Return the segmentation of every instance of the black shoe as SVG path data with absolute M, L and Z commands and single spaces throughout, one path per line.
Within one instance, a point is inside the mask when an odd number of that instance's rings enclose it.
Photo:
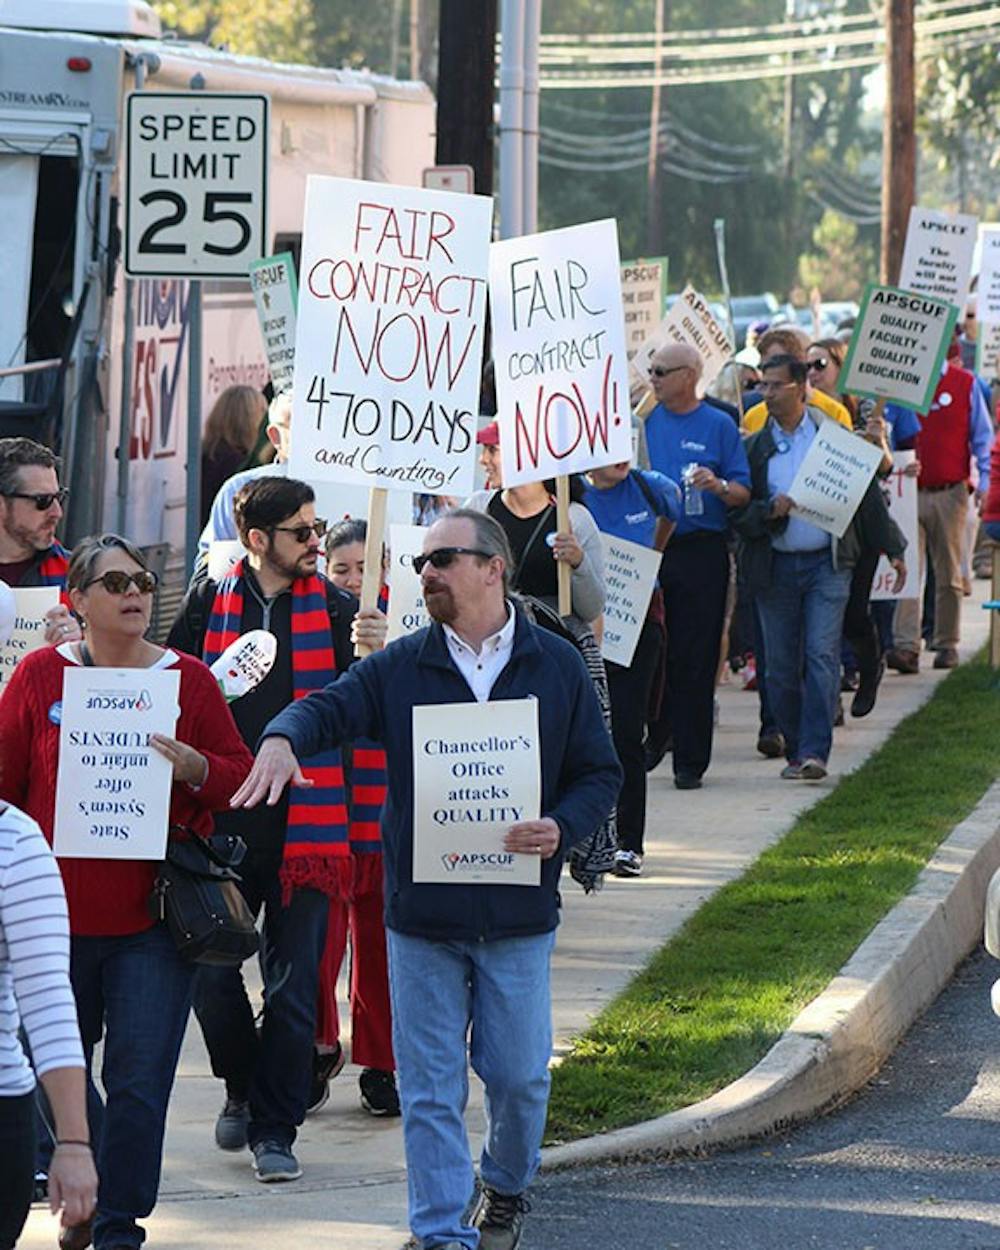
M 693 790 L 702 788 L 702 781 L 700 776 L 692 773 L 677 773 L 674 778 L 674 784 L 677 789 L 682 790 Z
M 216 1121 L 215 1128 L 215 1140 L 219 1149 L 232 1152 L 246 1149 L 248 1142 L 248 1132 L 250 1113 L 248 1101 L 227 1096 L 225 1104 Z
M 313 1051 L 313 1068 L 306 1114 L 311 1114 L 321 1109 L 329 1097 L 329 1082 L 339 1074 L 346 1062 L 346 1056 L 339 1041 L 335 1050 L 326 1054 Z
M 886 669 L 886 661 L 882 657 L 873 672 L 863 672 L 860 683 L 851 705 L 851 715 L 855 718 L 860 718 L 868 715 L 873 709 L 876 702 L 879 686 Z
M 394 1072 L 369 1068 L 364 1068 L 359 1078 L 362 1105 L 372 1116 L 391 1118 L 400 1116 L 401 1112 L 397 1087 Z
M 522 1194 L 508 1195 L 503 1194 L 485 1185 L 481 1191 L 470 1222 L 480 1233 L 480 1250 L 515 1250 L 520 1241 L 524 1214 L 530 1211 L 530 1205 Z
M 645 746 L 645 769 L 646 773 L 654 771 L 668 753 L 672 752 L 673 746 L 672 737 L 668 737 L 662 744 L 658 745 L 647 742 Z
M 776 729 L 767 729 L 761 731 L 756 744 L 757 751 L 767 758 L 780 758 L 784 756 L 786 746 L 784 738 L 780 731 Z
M 859 676 L 857 672 L 853 670 L 844 670 L 841 677 L 840 686 L 841 693 L 852 693 L 858 689 L 859 681 Z
M 845 722 L 843 703 L 842 697 L 838 695 L 835 710 L 833 723 L 834 727 L 842 727 Z

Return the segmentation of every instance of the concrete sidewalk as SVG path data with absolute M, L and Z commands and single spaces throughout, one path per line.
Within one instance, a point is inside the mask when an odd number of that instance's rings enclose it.
M 611 880 L 599 895 L 587 897 L 566 878 L 564 915 L 553 969 L 553 1005 L 557 1055 L 660 945 L 714 891 L 733 878 L 792 824 L 797 814 L 827 793 L 839 776 L 858 767 L 903 718 L 922 705 L 943 675 L 932 670 L 927 654 L 919 676 L 887 675 L 875 713 L 836 732 L 831 777 L 822 783 L 788 783 L 777 779 L 782 761 L 764 761 L 756 754 L 757 699 L 734 684 L 720 690 L 720 719 L 712 765 L 702 791 L 680 792 L 673 788 L 668 759 L 651 779 L 646 864 L 641 880 Z M 321 1243 L 328 1250 L 395 1250 L 406 1237 L 406 1191 L 400 1123 L 375 1121 L 358 1105 L 357 1069 L 348 1066 L 333 1085 L 329 1104 L 306 1123 L 295 1147 L 306 1173 L 300 1181 L 284 1186 L 261 1187 L 253 1178 L 248 1155 L 226 1155 L 215 1149 L 211 1131 L 222 1097 L 220 1085 L 211 1077 L 197 1026 L 190 1027 L 171 1106 L 163 1181 L 158 1208 L 147 1223 L 150 1245 L 174 1249 L 234 1250 L 247 1245 L 296 1246 Z M 965 601 L 963 660 L 982 644 L 988 633 L 988 614 L 978 606 L 987 597 L 988 583 L 977 581 L 973 597 Z M 54 1245 L 54 1225 L 47 1213 L 33 1211 L 20 1245 L 29 1250 Z M 468 1121 L 473 1140 L 481 1133 L 481 1095 L 473 1078 Z

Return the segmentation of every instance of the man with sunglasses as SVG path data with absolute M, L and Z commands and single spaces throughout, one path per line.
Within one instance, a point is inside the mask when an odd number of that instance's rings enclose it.
M 216 832 L 242 836 L 249 850 L 240 868 L 243 891 L 254 914 L 263 909 L 265 1012 L 259 1041 L 240 969 L 200 967 L 195 985 L 194 1004 L 216 1076 L 226 1081 L 226 1101 L 216 1123 L 216 1144 L 226 1150 L 252 1149 L 258 1181 L 292 1181 L 302 1174 L 291 1148 L 309 1105 L 320 959 L 324 948 L 332 892 L 350 867 L 345 818 L 310 847 L 301 840 L 309 815 L 290 805 L 287 795 L 279 805 L 219 817 Z M 356 599 L 316 574 L 326 524 L 316 518 L 313 488 L 292 478 L 271 476 L 249 481 L 234 497 L 234 514 L 238 535 L 248 554 L 221 584 L 207 579 L 192 584 L 171 630 L 167 644 L 211 662 L 231 640 L 254 629 L 268 629 L 279 642 L 274 666 L 254 689 L 231 705 L 243 741 L 254 748 L 269 721 L 308 689 L 331 682 L 354 662 L 354 640 L 379 648 L 385 637 L 385 618 L 377 611 L 358 613 Z M 325 774 L 330 783 L 329 812 L 347 810 L 341 763 L 330 761 Z M 334 1074 L 340 1051 L 331 1054 L 324 1081 Z
M 59 460 L 50 449 L 26 437 L 0 438 L 0 580 L 13 587 L 57 586 L 62 592 L 65 588 L 70 554 L 56 540 L 56 532 L 68 492 L 58 485 Z M 66 604 L 60 603 L 46 614 L 45 641 L 52 645 L 78 640 L 81 636 L 79 626 Z
M 749 472 L 738 428 L 728 416 L 703 401 L 697 394 L 703 359 L 692 346 L 671 343 L 657 351 L 650 362 L 650 381 L 657 403 L 644 422 L 650 468 L 677 482 L 686 482 L 688 503 L 664 554 L 660 575 L 666 617 L 667 645 L 665 706 L 659 721 L 649 727 L 646 761 L 651 768 L 664 755 L 672 733 L 674 783 L 678 789 L 697 789 L 710 762 L 714 723 L 714 694 L 730 575 L 730 558 L 727 543 L 728 512 L 749 500 Z
M 319 693 L 288 708 L 267 727 L 251 777 L 231 799 L 235 808 L 278 803 L 291 782 L 294 791 L 304 780 L 298 762 L 323 746 L 367 736 L 385 745 L 390 799 L 383 812 L 386 921 L 389 944 L 394 1046 L 400 1079 L 408 1176 L 411 1250 L 514 1250 L 520 1240 L 525 1190 L 537 1171 L 547 1108 L 551 1038 L 549 962 L 559 915 L 559 877 L 565 854 L 599 827 L 615 803 L 622 775 L 587 669 L 573 645 L 530 622 L 508 599 L 509 543 L 497 520 L 483 513 L 461 508 L 430 526 L 414 566 L 419 572 L 432 625 L 388 645 Z M 511 823 L 504 849 L 541 858 L 539 886 L 414 882 L 413 708 L 527 698 L 537 699 L 540 741 L 541 803 L 540 817 Z M 472 1065 L 484 1082 L 489 1119 L 480 1170 L 483 1188 L 471 1216 L 467 1209 L 475 1181 L 463 1116 L 467 1097 L 470 1028 Z

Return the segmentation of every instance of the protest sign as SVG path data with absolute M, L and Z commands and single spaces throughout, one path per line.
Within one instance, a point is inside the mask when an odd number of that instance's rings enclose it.
M 893 452 L 893 470 L 879 485 L 891 516 L 902 532 L 907 544 L 904 557 L 908 566 L 908 577 L 900 598 L 918 598 L 920 593 L 920 581 L 918 567 L 919 536 L 918 531 L 918 504 L 917 477 L 905 474 L 904 470 L 915 461 L 916 454 L 912 451 Z M 883 553 L 877 567 L 870 598 L 873 602 L 898 598 L 892 592 L 896 575 L 887 557 Z
M 844 534 L 883 457 L 882 450 L 830 418 L 823 421 L 787 493 L 795 502 L 795 514 L 839 538 Z
M 667 257 L 657 257 L 644 260 L 623 261 L 620 266 L 626 349 L 627 355 L 630 360 L 660 322 L 666 294 L 668 263 Z
M 631 441 L 627 375 L 616 222 L 607 220 L 496 242 L 490 249 L 490 284 L 495 372 L 504 486 L 509 486 L 570 474 L 629 458 Z
M 884 398 L 921 413 L 927 412 L 931 404 L 957 317 L 957 308 L 943 301 L 915 295 L 903 290 L 871 284 L 865 290 L 855 328 L 837 384 L 838 390 L 877 399 Z
M 273 667 L 277 654 L 277 637 L 269 631 L 262 629 L 253 629 L 242 635 L 227 647 L 210 666 L 210 670 L 215 677 L 228 703 L 242 697 L 261 683 Z
M 272 383 L 275 394 L 291 390 L 293 381 L 297 292 L 294 259 L 291 253 L 285 252 L 253 262 L 249 267 L 250 282 L 254 297 Z
M 312 175 L 307 186 L 295 352 L 290 473 L 309 482 L 325 479 L 379 488 L 463 496 L 472 492 L 486 294 L 487 251 L 493 204 L 489 198 Z
M 209 544 L 207 570 L 209 579 L 215 582 L 220 582 L 227 576 L 239 561 L 248 553 L 239 540 L 214 540 Z
M 631 360 L 629 372 L 633 404 L 649 389 L 648 369 L 652 358 L 659 349 L 670 343 L 681 343 L 694 347 L 702 358 L 703 369 L 698 388 L 699 395 L 703 395 L 706 389 L 716 378 L 733 353 L 727 333 L 714 318 L 707 302 L 689 283 L 677 299 L 664 319 Z
M 162 860 L 166 850 L 173 765 L 148 744 L 151 733 L 173 736 L 178 715 L 180 670 L 118 669 L 99 667 L 69 667 L 64 671 L 53 848 L 58 857 Z
M 35 587 L 31 588 L 14 588 L 15 614 L 13 628 L 7 642 L 0 646 L 0 691 L 9 679 L 15 666 L 25 655 L 46 645 L 44 634 L 46 626 L 45 614 L 59 604 L 60 594 L 58 587 Z
M 6 582 L 0 579 L 0 646 L 6 643 L 14 629 L 17 613 L 17 607 L 14 592 Z
M 969 215 L 944 213 L 914 205 L 910 211 L 907 233 L 898 286 L 903 290 L 937 298 L 956 306 L 963 305 L 967 296 L 977 236 L 977 218 Z
M 606 595 L 602 644 L 603 659 L 625 667 L 631 664 L 661 565 L 662 553 L 654 549 L 601 532 L 600 536 L 603 552 Z
M 977 329 L 975 371 L 989 380 L 1000 379 L 1000 321 L 995 322 L 979 322 Z
M 389 593 L 387 642 L 417 631 L 431 623 L 424 601 L 421 580 L 413 568 L 413 558 L 422 551 L 427 528 L 419 526 L 392 524 L 389 528 Z
M 538 701 L 527 699 L 413 707 L 414 804 L 413 881 L 465 885 L 478 882 L 499 885 L 539 885 L 540 857 L 504 851 L 503 840 L 512 823 L 539 818 L 541 798 Z
M 977 302 L 976 313 L 979 323 L 1000 323 L 1000 229 L 995 228 L 981 232 L 980 236 L 981 250 L 979 276 L 976 298 Z

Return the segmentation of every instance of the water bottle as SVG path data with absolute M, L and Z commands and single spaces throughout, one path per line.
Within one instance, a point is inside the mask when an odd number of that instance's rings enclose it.
M 682 477 L 684 504 L 684 512 L 686 516 L 699 516 L 704 514 L 704 506 L 703 491 L 693 485 L 693 476 L 700 466 L 696 463 L 690 463 L 683 466 Z

